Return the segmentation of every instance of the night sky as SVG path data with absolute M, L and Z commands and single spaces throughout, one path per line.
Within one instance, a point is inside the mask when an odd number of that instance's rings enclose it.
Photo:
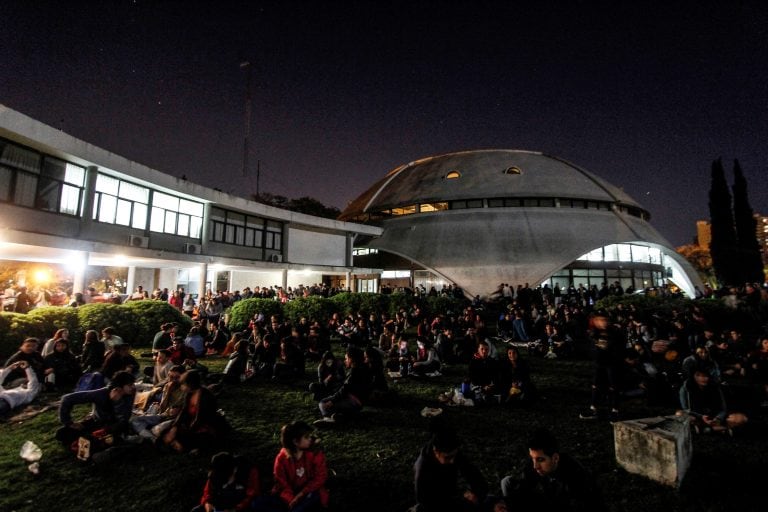
M 661 6 L 662 2 L 351 2 L 5 1 L 0 0 L 0 103 L 103 148 L 172 175 L 244 196 L 256 191 L 256 161 L 261 161 L 260 191 L 296 198 L 308 195 L 341 209 L 392 168 L 422 157 L 468 149 L 501 148 L 539 151 L 566 159 L 623 188 L 652 213 L 652 224 L 676 246 L 693 240 L 696 219 L 707 218 L 711 161 L 722 156 L 730 180 L 733 159 L 738 158 L 747 177 L 752 207 L 768 216 L 768 150 L 768 2 L 682 2 L 682 6 Z M 242 176 L 246 75 L 239 63 L 253 62 L 253 104 L 248 173 Z

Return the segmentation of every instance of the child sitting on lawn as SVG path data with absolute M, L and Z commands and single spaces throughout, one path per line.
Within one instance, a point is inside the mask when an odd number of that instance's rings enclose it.
M 274 484 L 272 495 L 256 501 L 254 509 L 263 512 L 309 512 L 327 510 L 329 502 L 329 494 L 325 486 L 327 475 L 325 456 L 314 444 L 313 428 L 305 422 L 299 421 L 282 426 L 280 439 L 282 448 L 274 460 Z

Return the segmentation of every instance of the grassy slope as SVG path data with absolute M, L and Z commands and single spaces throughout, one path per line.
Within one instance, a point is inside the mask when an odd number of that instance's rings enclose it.
M 694 462 L 680 493 L 619 469 L 614 462 L 612 427 L 608 422 L 578 420 L 578 412 L 589 400 L 590 363 L 586 361 L 531 361 L 541 394 L 546 398 L 531 410 L 511 410 L 503 408 L 446 408 L 444 413 L 461 435 L 470 457 L 480 468 L 495 491 L 502 477 L 518 469 L 525 454 L 524 441 L 534 427 L 545 426 L 555 430 L 565 448 L 595 473 L 612 510 L 670 510 L 691 511 L 736 509 L 731 499 L 747 510 L 758 510 L 754 503 L 767 495 L 763 483 L 766 472 L 762 456 L 768 448 L 764 421 L 755 421 L 743 437 L 734 439 L 696 438 Z M 0 423 L 0 511 L 48 510 L 142 510 L 187 511 L 194 505 L 202 489 L 209 453 L 198 457 L 158 452 L 146 444 L 131 449 L 126 456 L 99 466 L 79 463 L 52 439 L 57 423 L 54 409 L 21 424 Z M 444 376 L 427 381 L 408 380 L 395 384 L 399 403 L 367 409 L 358 423 L 319 432 L 330 466 L 337 475 L 331 483 L 333 511 L 403 511 L 413 503 L 412 465 L 420 448 L 427 439 L 427 421 L 418 414 L 424 406 L 438 406 L 436 396 L 461 381 L 465 367 L 457 366 L 446 369 Z M 306 382 L 291 385 L 260 382 L 226 390 L 219 400 L 235 430 L 227 448 L 250 456 L 260 467 L 264 481 L 269 481 L 271 463 L 278 448 L 278 429 L 285 422 L 298 419 L 312 421 L 318 417 L 316 405 L 304 391 Z M 18 454 L 21 444 L 29 438 L 44 449 L 40 476 L 32 477 Z M 641 401 L 624 402 L 622 409 L 624 417 L 642 417 L 670 413 L 671 409 L 646 407 Z M 211 368 L 221 368 L 222 361 L 210 361 Z

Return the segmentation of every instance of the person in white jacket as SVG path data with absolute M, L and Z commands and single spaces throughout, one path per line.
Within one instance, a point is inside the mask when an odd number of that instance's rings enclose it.
M 0 370 L 0 417 L 7 415 L 15 408 L 28 403 L 32 401 L 38 393 L 41 387 L 35 372 L 31 369 L 26 361 L 18 361 Z M 7 376 L 18 368 L 26 372 L 27 382 L 13 388 L 7 389 L 1 387 Z

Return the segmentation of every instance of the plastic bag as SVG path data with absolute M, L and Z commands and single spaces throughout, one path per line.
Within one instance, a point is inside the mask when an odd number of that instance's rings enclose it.
M 42 451 L 34 442 L 27 440 L 22 446 L 20 452 L 20 457 L 28 462 L 36 462 L 40 460 L 42 456 Z

